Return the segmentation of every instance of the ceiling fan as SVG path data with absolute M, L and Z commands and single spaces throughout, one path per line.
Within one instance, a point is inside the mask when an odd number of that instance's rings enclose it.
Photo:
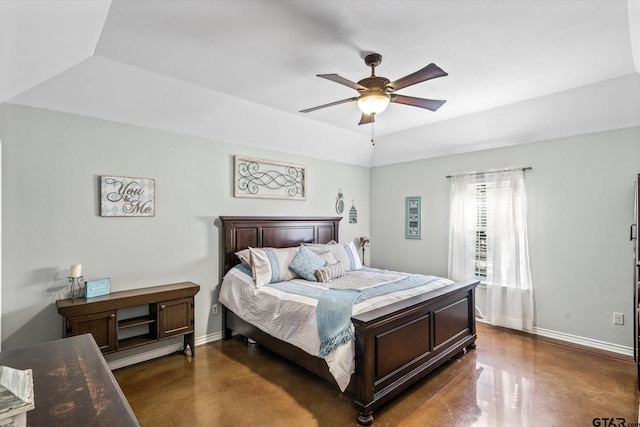
M 364 59 L 366 65 L 371 67 L 371 76 L 364 78 L 356 83 L 336 74 L 319 74 L 318 77 L 324 78 L 349 87 L 358 91 L 361 95 L 299 111 L 305 113 L 344 103 L 356 101 L 358 106 L 362 113 L 359 125 L 375 122 L 375 116 L 385 110 L 390 102 L 423 108 L 434 111 L 441 107 L 446 101 L 412 97 L 393 93 L 403 88 L 431 79 L 449 75 L 436 65 L 432 63 L 413 73 L 392 82 L 387 78 L 375 75 L 375 67 L 380 65 L 382 58 L 381 54 L 373 53 L 367 55 Z

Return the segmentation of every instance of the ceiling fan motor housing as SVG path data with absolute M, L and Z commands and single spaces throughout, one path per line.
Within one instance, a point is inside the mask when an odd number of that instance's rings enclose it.
M 374 76 L 370 76 L 358 81 L 358 84 L 365 87 L 369 91 L 384 91 L 385 87 L 390 83 L 390 80 L 384 77 Z M 364 90 L 359 90 L 360 92 L 364 92 Z

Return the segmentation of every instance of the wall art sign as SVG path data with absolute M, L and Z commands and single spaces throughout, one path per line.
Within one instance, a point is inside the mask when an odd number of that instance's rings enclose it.
M 306 179 L 307 175 L 305 166 L 268 160 L 234 156 L 234 197 L 283 199 L 294 200 L 306 200 Z
M 405 202 L 406 206 L 406 217 L 405 238 L 412 239 L 421 239 L 421 197 L 407 197 Z
M 115 216 L 119 217 L 128 216 L 146 216 L 150 217 L 155 215 L 155 179 L 109 176 L 100 176 L 101 205 L 100 216 Z
M 110 294 L 111 291 L 110 286 L 110 278 L 104 278 L 106 279 L 93 280 L 85 282 L 85 290 L 86 288 L 85 297 L 87 298 L 91 298 Z

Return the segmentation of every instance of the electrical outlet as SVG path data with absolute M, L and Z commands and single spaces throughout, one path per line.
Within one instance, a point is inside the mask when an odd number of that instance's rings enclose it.
M 212 304 L 210 313 L 212 317 L 213 316 L 218 314 L 218 304 Z
M 623 325 L 624 323 L 624 314 L 622 313 L 614 312 L 613 315 L 613 322 L 614 324 Z

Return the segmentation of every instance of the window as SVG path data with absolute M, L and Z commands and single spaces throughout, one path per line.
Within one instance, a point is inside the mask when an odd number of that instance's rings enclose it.
M 504 171 L 458 175 L 453 177 L 451 187 L 449 242 L 449 277 L 454 280 L 463 280 L 475 277 L 486 284 L 486 320 L 495 325 L 530 331 L 533 326 L 533 306 L 531 276 L 529 266 L 527 227 L 527 204 L 523 170 Z
M 486 183 L 476 183 L 471 185 L 475 186 L 476 209 L 475 240 L 474 272 L 475 276 L 483 280 L 486 280 L 487 274 L 487 190 Z

